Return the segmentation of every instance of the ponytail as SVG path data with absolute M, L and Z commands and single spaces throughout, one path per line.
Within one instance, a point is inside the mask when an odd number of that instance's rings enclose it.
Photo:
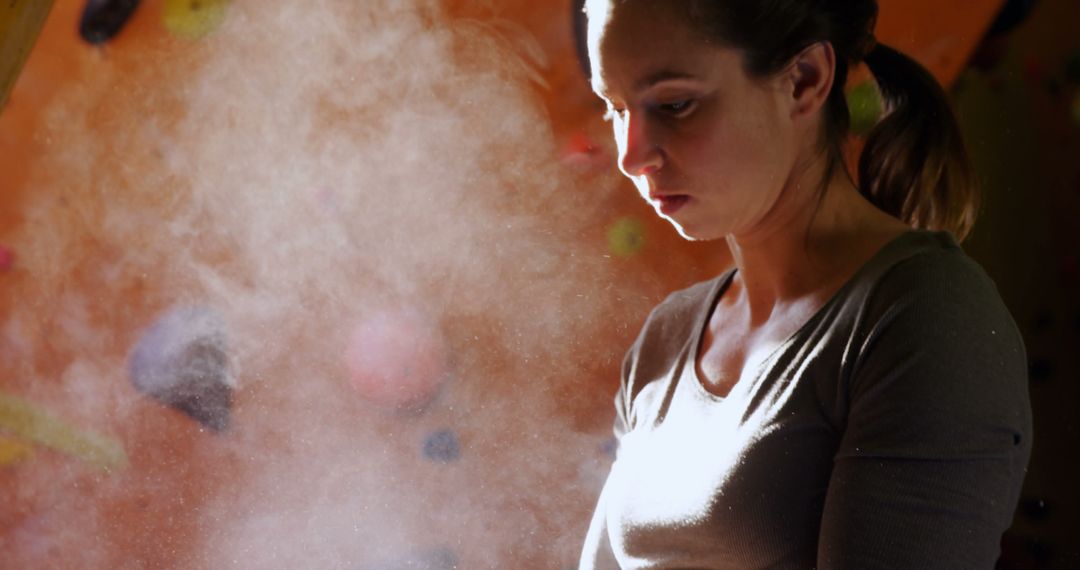
M 879 43 L 865 56 L 865 62 L 877 80 L 887 113 L 868 135 L 858 163 L 859 191 L 877 207 L 914 227 L 935 230 L 948 230 L 961 242 L 969 235 L 977 216 L 980 198 L 972 167 L 956 119 L 943 89 L 929 72 L 914 60 L 896 50 Z

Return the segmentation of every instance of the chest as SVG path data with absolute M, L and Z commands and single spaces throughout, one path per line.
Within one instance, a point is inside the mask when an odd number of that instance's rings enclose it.
M 754 328 L 749 327 L 736 310 L 720 306 L 716 308 L 702 334 L 695 365 L 698 378 L 709 392 L 722 397 L 727 396 L 734 385 L 744 377 L 755 375 L 775 351 L 797 332 L 810 319 L 821 303 L 808 302 L 770 320 L 767 324 Z
M 651 383 L 634 402 L 638 410 L 636 427 L 623 436 L 606 488 L 607 521 L 614 550 L 622 560 L 650 560 L 656 567 L 717 568 L 764 567 L 791 556 L 799 559 L 798 567 L 811 567 L 821 508 L 837 438 L 818 412 L 812 382 L 786 382 L 789 370 L 773 370 L 752 387 L 740 386 L 721 402 L 704 396 L 682 373 L 678 381 Z

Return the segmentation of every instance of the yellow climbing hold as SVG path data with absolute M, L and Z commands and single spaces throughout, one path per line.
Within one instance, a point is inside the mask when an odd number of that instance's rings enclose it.
M 880 94 L 875 82 L 871 80 L 867 80 L 853 87 L 847 96 L 850 118 L 850 127 L 852 132 L 859 136 L 867 135 L 879 121 L 883 113 L 883 106 Z
M 3 108 L 7 98 L 38 37 L 53 4 L 52 0 L 0 0 L 0 108 Z
M 231 0 L 166 0 L 163 9 L 163 18 L 165 26 L 173 33 L 186 38 L 197 39 L 209 34 L 218 28 L 225 19 L 227 8 Z
M 610 251 L 620 257 L 630 257 L 640 252 L 645 244 L 645 230 L 641 222 L 631 217 L 627 217 L 618 220 L 608 229 L 607 238 Z
M 12 465 L 21 461 L 29 458 L 33 455 L 33 451 L 31 447 L 16 440 L 0 437 L 0 467 Z
M 91 432 L 81 430 L 46 411 L 21 398 L 0 393 L 0 433 L 8 435 L 56 450 L 107 471 L 128 466 L 128 458 L 122 446 L 116 440 Z

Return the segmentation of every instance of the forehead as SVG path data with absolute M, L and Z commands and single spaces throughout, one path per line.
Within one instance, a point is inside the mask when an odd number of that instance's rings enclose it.
M 676 0 L 587 0 L 586 5 L 588 20 L 588 47 L 593 87 L 599 93 L 629 90 L 658 79 L 682 76 L 695 76 L 707 73 L 715 62 L 717 48 L 704 40 L 677 11 L 683 3 Z

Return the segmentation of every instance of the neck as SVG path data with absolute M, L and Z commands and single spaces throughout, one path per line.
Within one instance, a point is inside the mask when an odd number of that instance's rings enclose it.
M 749 309 L 749 320 L 752 325 L 765 323 L 777 310 L 842 284 L 869 255 L 860 249 L 861 245 L 875 243 L 875 237 L 903 231 L 904 224 L 874 207 L 860 194 L 842 168 L 836 168 L 818 208 L 818 182 L 823 178 L 828 162 L 820 159 L 815 167 L 804 169 L 789 180 L 773 208 L 753 227 L 743 232 L 730 234 L 726 238 L 737 268 L 726 302 L 739 304 Z

